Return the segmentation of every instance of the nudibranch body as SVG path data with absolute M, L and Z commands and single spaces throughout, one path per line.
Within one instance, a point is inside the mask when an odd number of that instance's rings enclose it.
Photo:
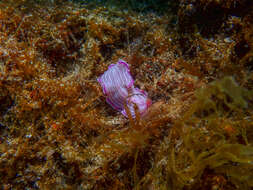
M 125 109 L 125 105 L 128 107 L 131 113 L 132 117 L 135 117 L 135 113 L 134 104 L 136 104 L 141 115 L 144 115 L 148 108 L 151 104 L 151 100 L 148 98 L 148 94 L 144 91 L 134 87 L 134 81 L 130 73 L 129 65 L 123 60 L 119 60 L 116 64 L 111 64 L 106 72 L 98 78 L 98 81 L 102 87 L 103 92 L 106 96 L 107 103 L 111 105 L 116 110 L 121 112 L 124 116 L 128 117 Z

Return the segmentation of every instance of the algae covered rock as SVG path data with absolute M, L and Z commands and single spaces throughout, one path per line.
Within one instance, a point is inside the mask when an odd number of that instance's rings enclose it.
M 122 190 L 133 189 L 192 189 L 196 190 L 217 189 L 252 189 L 253 127 L 253 116 L 252 27 L 252 5 L 246 1 L 215 1 L 211 0 L 191 1 L 84 1 L 77 3 L 72 1 L 4 0 L 0 2 L 0 180 L 0 189 L 78 189 L 85 190 L 118 189 Z M 137 107 L 133 105 L 134 117 L 126 118 L 105 102 L 109 94 L 103 94 L 103 90 L 97 80 L 111 65 L 120 59 L 125 59 L 131 69 L 131 81 L 135 80 L 135 87 L 147 92 L 152 103 L 142 118 Z M 112 92 L 118 94 L 117 88 Z M 247 5 L 247 9 L 240 10 Z

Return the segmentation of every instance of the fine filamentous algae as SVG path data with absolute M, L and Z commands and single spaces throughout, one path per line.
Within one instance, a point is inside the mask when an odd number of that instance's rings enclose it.
M 0 6 L 0 189 L 11 190 L 27 189 L 32 190 L 40 189 L 115 190 L 229 190 L 251 190 L 253 186 L 253 37 L 253 4 L 251 0 L 175 0 L 42 0 L 1 0 Z M 118 62 L 123 63 L 121 68 Z

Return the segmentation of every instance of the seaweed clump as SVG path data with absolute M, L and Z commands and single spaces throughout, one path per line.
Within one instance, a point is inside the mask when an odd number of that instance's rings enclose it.
M 253 82 L 252 65 L 252 11 L 245 12 L 235 17 L 230 15 L 239 10 L 221 1 L 202 1 L 195 5 L 199 8 L 207 6 L 228 8 L 229 14 L 221 21 L 222 26 L 215 34 L 211 32 L 206 35 L 197 27 L 189 33 L 180 31 L 180 23 L 188 22 L 182 4 L 177 13 L 169 11 L 159 15 L 147 11 L 145 15 L 138 11 L 130 10 L 121 11 L 103 6 L 90 7 L 65 1 L 59 2 L 28 1 L 0 1 L 0 128 L 0 180 L 2 189 L 160 189 L 252 189 L 252 163 L 253 115 L 252 96 Z M 145 117 L 141 118 L 137 108 L 135 120 L 129 114 L 129 121 L 107 105 L 100 86 L 96 80 L 108 67 L 119 59 L 125 59 L 129 64 L 138 88 L 147 91 L 154 103 Z M 212 24 L 207 24 L 207 31 L 212 28 Z M 240 6 L 244 6 L 246 1 L 241 1 Z M 178 23 L 174 22 L 175 18 L 180 19 Z M 251 5 L 247 8 L 253 10 Z
M 157 155 L 156 165 L 150 172 L 150 176 L 156 176 L 155 179 L 148 177 L 144 183 L 152 184 L 154 189 L 166 188 L 177 189 L 214 189 L 252 189 L 252 156 L 253 152 L 252 141 L 252 109 L 247 109 L 252 106 L 252 101 L 249 105 L 247 100 L 251 98 L 253 91 L 249 91 L 237 85 L 232 77 L 226 77 L 224 79 L 210 83 L 207 87 L 200 89 L 196 92 L 196 99 L 189 110 L 180 119 L 175 122 L 170 131 Z

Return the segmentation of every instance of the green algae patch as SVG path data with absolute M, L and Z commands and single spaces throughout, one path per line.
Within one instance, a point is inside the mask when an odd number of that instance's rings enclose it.
M 206 111 L 207 116 L 209 111 L 217 114 L 218 112 L 225 111 L 232 111 L 237 109 L 244 108 L 244 109 L 248 108 L 248 100 L 252 99 L 253 92 L 252 90 L 250 91 L 238 85 L 233 78 L 234 77 L 226 77 L 221 80 L 210 83 L 206 88 L 198 90 L 196 93 L 196 97 L 198 98 L 197 105 L 192 106 L 194 107 L 198 107 L 199 108 L 201 112 Z
M 163 171 L 166 175 L 161 178 L 155 178 L 153 184 L 155 188 L 159 189 L 161 182 L 161 187 L 165 186 L 172 189 L 185 189 L 183 188 L 195 189 L 210 188 L 211 184 L 203 184 L 203 180 L 208 180 L 204 177 L 216 176 L 218 180 L 223 175 L 220 185 L 216 180 L 216 186 L 234 189 L 248 189 L 252 188 L 253 154 L 252 139 L 247 138 L 252 134 L 252 114 L 250 119 L 247 114 L 252 113 L 252 102 L 249 103 L 252 98 L 252 91 L 247 90 L 236 83 L 232 77 L 227 77 L 213 82 L 196 92 L 196 99 L 190 108 L 179 121 L 176 121 L 169 134 L 160 153 L 159 154 L 163 153 L 163 156 L 159 155 L 157 164 L 152 171 L 161 177 L 156 171 Z M 243 132 L 243 128 L 247 128 L 247 133 Z

